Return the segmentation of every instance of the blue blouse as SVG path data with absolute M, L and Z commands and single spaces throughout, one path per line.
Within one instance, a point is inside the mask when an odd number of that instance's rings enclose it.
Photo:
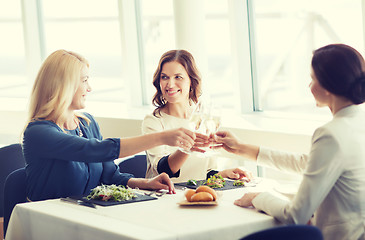
M 100 131 L 99 127 L 94 118 L 90 114 L 84 113 L 91 121 L 88 125 L 84 119 L 79 118 L 81 122 L 80 126 L 83 136 L 80 138 L 78 129 L 63 132 L 61 128 L 51 121 L 41 120 L 29 123 L 24 133 L 23 144 L 23 151 L 26 162 L 27 186 L 27 196 L 31 201 L 50 199 L 71 196 L 77 196 L 89 194 L 91 189 L 101 184 L 114 184 L 126 186 L 128 181 L 133 175 L 125 173 L 120 173 L 118 167 L 113 161 L 119 157 L 120 145 L 120 138 L 110 138 L 103 140 Z

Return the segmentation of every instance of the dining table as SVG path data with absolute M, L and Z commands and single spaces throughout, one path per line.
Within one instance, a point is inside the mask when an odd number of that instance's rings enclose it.
M 156 196 L 152 200 L 105 206 L 98 205 L 94 208 L 55 199 L 17 204 L 13 210 L 5 239 L 10 240 L 75 239 L 95 240 L 138 239 L 239 239 L 254 232 L 282 225 L 279 221 L 268 215 L 253 208 L 245 208 L 234 205 L 234 200 L 238 199 L 248 192 L 271 191 L 275 185 L 275 181 L 267 179 L 260 179 L 257 183 L 222 191 L 217 191 L 218 197 L 215 205 L 184 205 L 186 188 L 176 185 L 176 194 L 165 194 Z

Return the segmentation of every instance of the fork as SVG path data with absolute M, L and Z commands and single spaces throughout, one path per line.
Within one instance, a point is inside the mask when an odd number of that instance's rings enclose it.
M 163 195 L 167 193 L 167 191 L 163 190 L 156 190 L 158 191 L 154 191 L 144 192 L 144 195 L 150 196 L 155 195 L 157 197 L 162 197 Z

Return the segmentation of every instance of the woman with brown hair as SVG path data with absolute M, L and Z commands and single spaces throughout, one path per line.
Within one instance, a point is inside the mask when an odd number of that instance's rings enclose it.
M 332 113 L 334 119 L 315 130 L 312 139 L 312 145 L 309 154 L 297 154 L 279 151 L 240 142 L 230 132 L 218 132 L 216 142 L 223 144 L 223 148 L 228 151 L 256 161 L 258 165 L 276 168 L 280 170 L 303 174 L 303 178 L 297 193 L 291 201 L 284 200 L 267 192 L 259 193 L 247 193 L 241 198 L 235 201 L 236 205 L 244 207 L 254 207 L 261 210 L 287 224 L 305 224 L 309 221 L 314 225 L 320 228 L 325 238 L 329 240 L 358 239 L 365 239 L 365 123 L 365 114 L 360 105 L 365 101 L 365 62 L 361 54 L 352 47 L 342 44 L 331 44 L 315 50 L 312 58 L 311 67 L 312 67 L 310 88 L 318 107 L 328 107 Z
M 189 128 L 189 119 L 201 95 L 201 77 L 193 57 L 187 50 L 172 50 L 165 53 L 161 57 L 153 78 L 153 84 L 156 88 L 156 92 L 153 98 L 153 103 L 156 107 L 152 114 L 146 116 L 142 125 L 142 129 L 144 134 L 156 133 L 165 130 L 182 127 Z M 217 165 L 215 157 L 204 157 L 194 152 L 201 152 L 200 146 L 206 146 L 208 137 L 196 132 L 197 140 L 190 154 L 175 147 L 159 146 L 146 151 L 148 160 L 146 177 L 153 177 L 163 172 L 167 173 L 171 177 L 174 182 L 183 182 L 191 179 L 200 180 L 217 173 L 225 178 L 240 179 L 244 177 L 251 178 L 251 174 L 238 168 L 234 169 L 228 169 L 221 171 L 216 171 Z

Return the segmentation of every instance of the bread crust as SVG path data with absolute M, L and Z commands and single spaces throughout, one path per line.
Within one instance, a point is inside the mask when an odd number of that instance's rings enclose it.
M 198 192 L 200 193 L 195 193 L 195 194 L 191 196 L 191 201 L 194 202 L 206 202 L 213 201 L 213 197 L 210 193 L 206 192 Z
M 192 201 L 191 198 L 195 193 L 196 195 L 196 191 L 192 189 L 187 189 L 185 192 L 185 196 L 187 201 L 190 202 Z
M 213 198 L 213 202 L 214 201 L 217 199 L 217 195 L 216 191 L 212 188 L 208 186 L 200 186 L 196 189 L 196 193 L 203 192 L 207 192 L 211 194 Z

